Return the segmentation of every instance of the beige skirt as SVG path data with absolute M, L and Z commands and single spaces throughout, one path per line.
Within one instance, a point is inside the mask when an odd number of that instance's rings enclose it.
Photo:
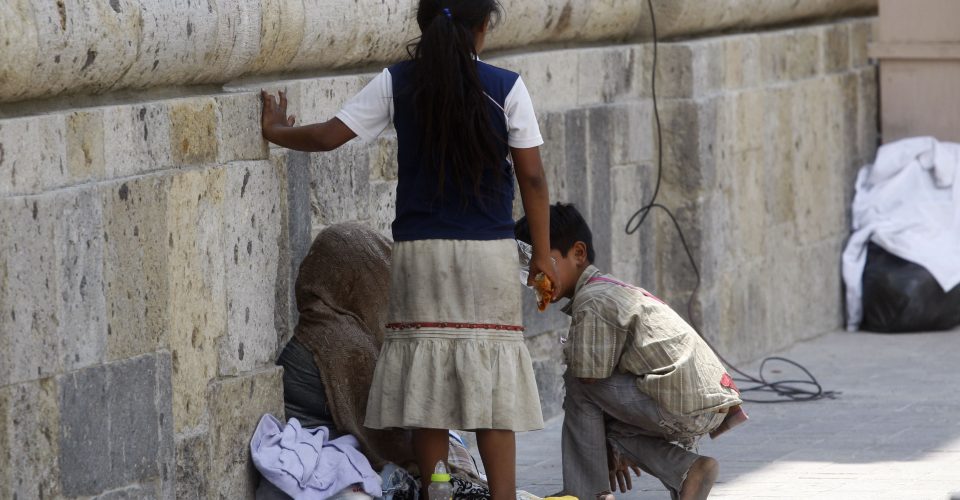
M 523 339 L 521 300 L 516 244 L 514 240 L 477 241 L 457 240 L 420 240 L 394 243 L 391 270 L 391 297 L 386 336 L 377 364 L 368 402 L 365 425 L 370 428 L 498 429 L 520 431 L 535 430 L 543 427 L 542 414 L 531 361 Z

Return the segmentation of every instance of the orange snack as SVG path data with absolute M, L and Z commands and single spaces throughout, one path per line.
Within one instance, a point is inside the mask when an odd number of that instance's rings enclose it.
M 546 310 L 547 306 L 551 303 L 555 292 L 552 282 L 546 275 L 541 272 L 536 275 L 534 279 L 538 310 L 542 312 Z

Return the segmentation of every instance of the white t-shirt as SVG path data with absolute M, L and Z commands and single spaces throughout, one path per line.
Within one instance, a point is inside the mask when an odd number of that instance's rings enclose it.
M 336 116 L 365 142 L 371 141 L 380 135 L 393 118 L 393 81 L 389 69 L 385 69 L 358 93 L 346 102 Z M 491 98 L 492 102 L 504 112 L 508 133 L 508 145 L 512 148 L 530 148 L 542 145 L 543 141 L 530 96 L 521 78 L 518 77 L 513 87 L 506 97 L 503 109 Z

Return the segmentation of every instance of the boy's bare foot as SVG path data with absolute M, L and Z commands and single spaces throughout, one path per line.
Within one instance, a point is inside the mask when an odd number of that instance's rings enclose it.
M 706 500 L 719 474 L 719 464 L 715 459 L 708 457 L 701 457 L 695 461 L 689 470 L 679 493 L 679 500 Z

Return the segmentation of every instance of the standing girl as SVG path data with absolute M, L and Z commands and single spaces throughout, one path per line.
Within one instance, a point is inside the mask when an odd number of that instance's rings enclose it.
M 532 366 L 522 335 L 521 292 L 516 280 L 518 269 L 517 247 L 513 237 L 513 173 L 517 179 L 532 237 L 531 279 L 541 271 L 556 284 L 556 273 L 549 255 L 549 199 L 538 147 L 543 143 L 528 92 L 518 74 L 479 61 L 488 26 L 501 15 L 497 0 L 421 0 L 416 14 L 422 36 L 411 49 L 411 59 L 384 70 L 327 122 L 298 127 L 286 115 L 286 96 L 281 91 L 278 104 L 271 95 L 263 93 L 263 136 L 281 146 L 304 151 L 331 151 L 357 136 L 372 141 L 392 121 L 398 137 L 398 181 L 387 335 L 378 361 L 366 411 L 367 428 L 413 428 L 414 450 L 425 492 L 435 464 L 448 456 L 448 429 L 475 430 L 493 500 L 515 498 L 515 431 L 542 429 L 542 416 Z

